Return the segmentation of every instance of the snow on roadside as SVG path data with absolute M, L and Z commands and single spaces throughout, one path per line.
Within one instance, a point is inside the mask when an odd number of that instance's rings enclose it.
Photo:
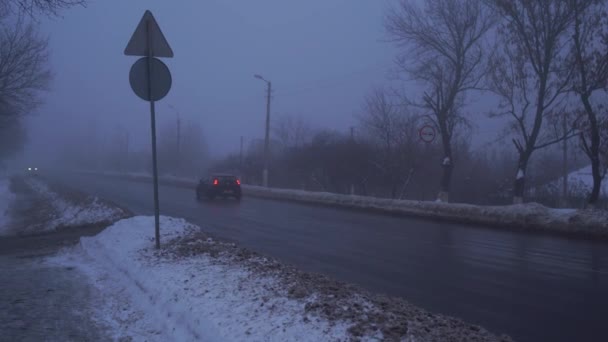
M 431 314 L 400 299 L 371 295 L 352 286 L 333 281 L 323 276 L 305 273 L 271 259 L 238 247 L 234 244 L 215 240 L 194 226 L 181 219 L 161 217 L 161 251 L 154 249 L 154 221 L 152 217 L 134 217 L 116 223 L 95 237 L 82 237 L 80 245 L 48 260 L 53 263 L 76 267 L 87 273 L 108 300 L 100 315 L 106 320 L 115 321 L 116 337 L 131 337 L 138 340 L 159 341 L 173 340 L 186 341 L 204 340 L 209 341 L 362 341 L 384 340 L 389 341 L 511 341 L 508 337 L 496 337 L 482 328 L 452 318 Z
M 328 340 L 339 340 L 345 336 L 346 327 L 342 325 L 331 326 L 322 321 L 304 323 L 294 312 L 303 310 L 304 304 L 277 297 L 271 290 L 273 279 L 256 279 L 252 273 L 241 267 L 212 262 L 209 258 L 204 256 L 176 261 L 155 257 L 153 246 L 154 220 L 150 217 L 136 217 L 118 222 L 95 237 L 81 239 L 80 248 L 90 259 L 101 265 L 116 278 L 122 278 L 121 286 L 110 289 L 107 297 L 112 298 L 115 293 L 128 293 L 127 297 L 135 298 L 133 304 L 148 314 L 152 314 L 153 326 L 157 326 L 160 331 L 157 341 L 171 340 L 188 341 L 203 340 L 207 341 L 272 340 L 280 341 L 293 340 L 319 341 Z M 162 217 L 161 225 L 163 242 L 182 236 L 197 228 L 180 219 Z M 78 262 L 76 258 L 66 253 L 50 261 L 66 264 Z M 91 260 L 80 267 L 91 274 Z M 121 315 L 120 310 L 113 310 L 110 315 Z M 131 336 L 137 334 L 125 332 Z
M 547 207 L 537 203 L 530 203 L 500 206 L 486 206 L 466 204 L 408 200 L 397 200 L 364 196 L 350 195 L 289 189 L 267 188 L 258 186 L 242 185 L 244 197 L 250 196 L 278 200 L 284 200 L 385 213 L 442 220 L 451 222 L 482 225 L 512 229 L 518 229 L 561 233 L 580 236 L 608 238 L 608 211 L 600 209 L 556 209 Z M 141 181 L 149 181 L 151 176 L 143 174 L 128 174 L 112 172 L 83 172 L 91 174 L 98 174 Z M 178 186 L 196 186 L 196 180 L 165 178 L 161 177 L 159 181 Z
M 593 179 L 591 165 L 589 165 L 572 172 L 568 174 L 568 180 L 569 194 L 578 196 L 585 197 L 591 192 L 593 186 Z M 551 191 L 557 193 L 561 193 L 564 179 L 560 178 L 542 186 L 540 186 L 536 189 L 531 189 L 532 194 L 538 191 Z M 602 181 L 599 195 L 600 199 L 608 197 L 608 177 Z
M 264 198 L 286 200 L 308 203 L 369 210 L 394 214 L 399 214 L 445 220 L 453 222 L 470 223 L 504 227 L 580 234 L 584 235 L 608 237 L 608 211 L 602 210 L 557 209 L 549 208 L 537 203 L 531 203 L 501 206 L 484 206 L 465 204 L 407 200 L 397 200 L 338 194 L 285 189 L 267 188 L 255 186 L 244 186 L 244 194 Z
M 63 194 L 53 191 L 45 181 L 35 178 L 26 178 L 25 183 L 33 190 L 36 195 L 40 197 L 52 207 L 51 216 L 43 225 L 43 230 L 50 231 L 66 227 L 74 227 L 93 224 L 105 223 L 109 224 L 129 215 L 122 209 L 100 200 L 96 197 L 86 197 L 82 198 L 78 201 L 70 199 Z
M 14 199 L 14 195 L 10 189 L 10 180 L 6 178 L 0 178 L 0 236 L 6 234 L 10 221 L 10 215 L 8 211 L 10 204 Z
M 98 262 L 80 246 L 63 251 L 44 260 L 52 265 L 75 268 L 87 277 L 103 298 L 103 302 L 93 307 L 95 316 L 90 318 L 110 329 L 109 334 L 114 341 L 139 341 L 158 342 L 171 340 L 162 334 L 150 313 L 142 311 L 148 307 L 135 302 L 142 297 L 135 297 L 127 290 L 133 284 L 114 268 L 109 268 L 104 264 Z

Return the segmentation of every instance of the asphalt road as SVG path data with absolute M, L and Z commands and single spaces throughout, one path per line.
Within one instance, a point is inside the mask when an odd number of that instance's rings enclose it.
M 498 334 L 506 333 L 518 341 L 608 341 L 608 243 L 568 239 L 550 235 L 530 234 L 454 224 L 439 223 L 411 218 L 401 218 L 339 209 L 244 197 L 240 203 L 230 200 L 199 203 L 194 200 L 194 190 L 168 186 L 160 186 L 161 214 L 185 218 L 220 238 L 236 241 L 241 245 L 293 264 L 305 270 L 323 273 L 344 281 L 351 282 L 373 291 L 402 297 L 425 309 L 458 317 L 483 326 Z M 58 178 L 68 185 L 115 202 L 138 214 L 149 215 L 153 213 L 151 184 L 90 176 L 63 175 Z

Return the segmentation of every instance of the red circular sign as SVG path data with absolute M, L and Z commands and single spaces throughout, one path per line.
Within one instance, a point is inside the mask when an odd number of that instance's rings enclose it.
M 435 140 L 436 136 L 436 131 L 434 127 L 430 125 L 424 125 L 419 131 L 419 136 L 422 141 L 426 143 L 431 143 Z

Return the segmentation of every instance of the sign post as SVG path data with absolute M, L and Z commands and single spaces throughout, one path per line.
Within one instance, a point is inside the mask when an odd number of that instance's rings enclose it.
M 152 151 L 155 221 L 155 248 L 160 249 L 160 225 L 159 218 L 160 214 L 159 203 L 156 140 L 155 102 L 165 97 L 171 88 L 172 81 L 170 72 L 164 63 L 155 57 L 173 57 L 173 52 L 150 11 L 146 11 L 125 49 L 124 54 L 130 56 L 145 56 L 134 63 L 129 74 L 130 85 L 137 96 L 150 102 L 151 134 Z

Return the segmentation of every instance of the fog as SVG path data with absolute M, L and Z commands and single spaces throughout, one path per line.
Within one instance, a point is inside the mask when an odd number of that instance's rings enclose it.
M 147 104 L 135 96 L 128 83 L 128 71 L 137 58 L 124 56 L 122 52 L 145 10 L 151 9 L 175 53 L 175 58 L 163 60 L 171 69 L 173 84 L 170 94 L 156 105 L 159 127 L 175 121 L 177 110 L 182 120 L 201 123 L 211 156 L 218 157 L 238 150 L 240 135 L 247 141 L 263 137 L 265 106 L 265 84 L 252 77 L 258 73 L 273 82 L 272 117 L 287 115 L 302 117 L 314 126 L 345 131 L 355 122 L 354 115 L 360 112 L 364 96 L 371 88 L 389 82 L 396 50 L 384 33 L 383 20 L 387 4 L 382 1 L 315 0 L 306 2 L 271 0 L 257 1 L 212 1 L 162 1 L 106 1 L 90 2 L 86 8 L 72 8 L 63 12 L 60 18 L 41 18 L 41 31 L 50 37 L 51 65 L 54 76 L 50 91 L 44 95 L 44 104 L 28 119 L 29 142 L 26 148 L 27 159 L 50 158 L 70 135 L 92 125 L 109 134 L 119 126 L 129 130 L 134 149 L 149 145 L 149 110 Z M 483 115 L 479 115 L 482 125 L 477 124 L 478 141 L 491 138 L 496 130 L 486 131 Z
M 581 152 L 581 143 L 574 138 L 587 125 L 575 90 L 577 79 L 563 76 L 554 69 L 548 74 L 534 73 L 535 52 L 521 58 L 509 58 L 521 42 L 517 32 L 505 29 L 509 14 L 496 7 L 473 0 L 464 11 L 458 2 L 326 1 L 213 1 L 172 1 L 86 2 L 86 7 L 68 6 L 53 14 L 37 12 L 28 17 L 48 40 L 49 66 L 53 81 L 32 85 L 11 101 L 20 108 L 0 108 L 20 118 L 19 127 L 5 128 L 2 143 L 16 170 L 29 166 L 149 173 L 152 169 L 149 104 L 136 96 L 129 86 L 129 69 L 138 58 L 122 53 L 146 9 L 153 13 L 176 56 L 163 59 L 171 71 L 173 82 L 169 95 L 156 103 L 159 165 L 160 175 L 199 176 L 212 170 L 238 173 L 252 184 L 265 184 L 262 165 L 271 164 L 272 185 L 343 193 L 354 192 L 394 198 L 433 199 L 439 185 L 441 197 L 448 194 L 451 183 L 458 187 L 456 200 L 483 203 L 504 203 L 508 192 L 518 192 L 514 199 L 519 202 L 525 189 L 547 184 L 590 162 Z M 566 14 L 565 31 L 550 35 L 556 41 L 546 43 L 554 52 L 554 63 L 565 63 L 562 68 L 574 70 L 569 58 L 573 23 Z M 272 82 L 269 153 L 265 153 L 266 84 L 254 74 Z M 460 25 L 474 37 L 462 50 L 447 26 Z M 602 128 L 606 126 L 602 104 L 606 92 L 600 91 L 590 95 Z M 493 199 L 481 193 L 470 199 L 470 181 L 480 182 L 482 176 Z M 418 133 L 425 124 L 435 130 L 435 139 L 425 145 Z M 526 69 L 514 87 L 508 68 Z M 594 166 L 594 189 L 598 189 L 601 173 L 599 164 Z M 596 138 L 593 150 L 597 161 L 604 148 Z M 367 184 L 377 173 L 383 176 L 382 184 Z M 30 90 L 32 100 L 41 100 L 38 106 L 29 105 Z M 546 105 L 540 93 L 552 94 Z M 555 11 L 570 11 L 556 2 Z M 530 169 L 528 187 L 522 179 Z M 596 127 L 593 137 L 605 134 Z M 568 138 L 568 148 L 558 143 Z M 42 76 L 46 70 L 39 67 L 35 70 Z M 591 41 L 589 49 L 601 49 Z M 541 41 L 534 49 L 544 49 Z M 428 44 L 436 38 L 441 44 Z
M 371 85 L 383 82 L 393 56 L 392 46 L 384 42 L 382 20 L 384 5 L 377 1 L 312 1 L 308 2 L 264 1 L 161 1 L 114 1 L 92 2 L 85 8 L 73 8 L 64 12 L 62 17 L 42 21 L 42 30 L 50 36 L 51 58 L 54 80 L 44 103 L 30 120 L 30 142 L 28 152 L 48 152 L 50 147 L 92 122 L 104 131 L 119 126 L 128 128 L 136 145 L 149 144 L 149 110 L 147 104 L 134 95 L 128 83 L 128 71 L 137 58 L 124 56 L 122 52 L 145 10 L 151 9 L 175 53 L 175 59 L 163 59 L 172 72 L 173 86 L 168 96 L 157 104 L 158 125 L 176 118 L 176 108 L 183 120 L 199 122 L 203 127 L 212 155 L 218 156 L 238 149 L 241 135 L 251 139 L 263 136 L 265 108 L 265 84 L 253 78 L 257 72 L 272 81 L 274 87 L 272 107 L 272 116 L 286 113 L 303 116 L 316 125 L 341 129 L 353 123 L 352 114 L 360 109 L 361 99 Z

